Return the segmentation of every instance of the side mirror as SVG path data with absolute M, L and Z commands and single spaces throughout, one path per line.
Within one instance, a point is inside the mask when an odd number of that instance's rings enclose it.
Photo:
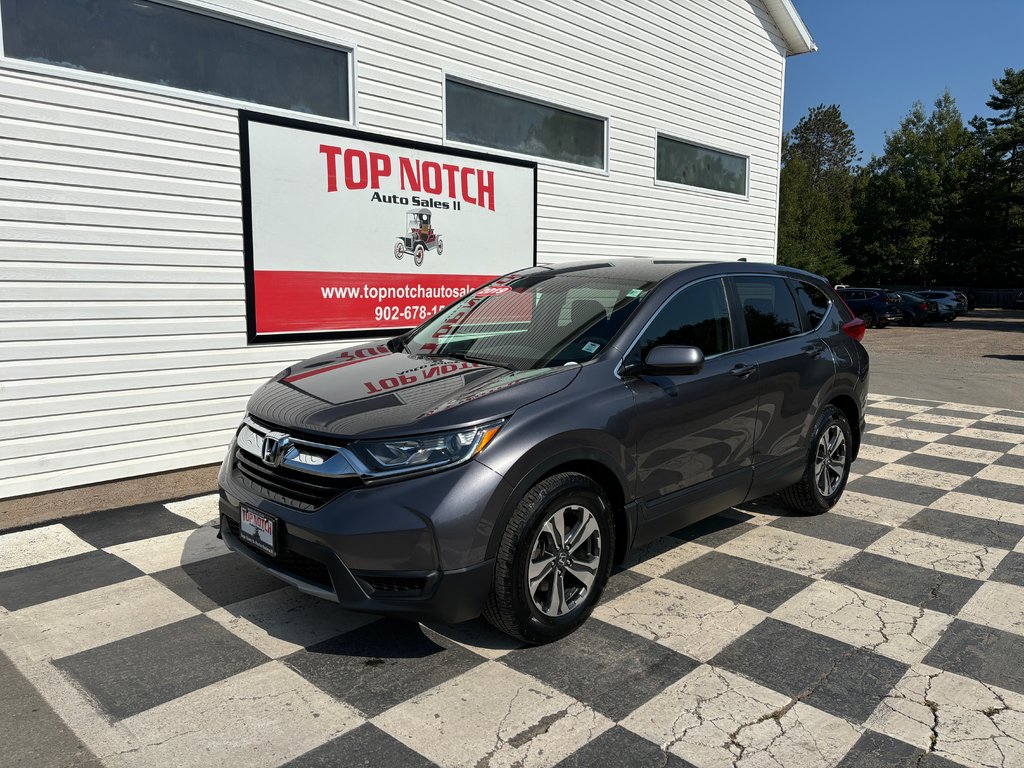
M 692 375 L 698 373 L 704 365 L 704 356 L 702 350 L 692 346 L 662 345 L 651 350 L 644 361 L 643 368 L 644 372 L 667 375 Z

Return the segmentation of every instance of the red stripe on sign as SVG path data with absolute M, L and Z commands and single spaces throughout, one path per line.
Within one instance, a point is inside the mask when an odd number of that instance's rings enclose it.
M 485 275 L 417 275 L 385 273 L 348 273 L 297 271 L 255 271 L 254 276 L 256 328 L 258 334 L 319 331 L 380 330 L 411 327 L 417 325 L 461 296 L 496 277 Z

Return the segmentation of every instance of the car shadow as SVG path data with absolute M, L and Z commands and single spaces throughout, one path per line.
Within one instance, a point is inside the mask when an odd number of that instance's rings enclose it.
M 1024 319 L 1024 313 L 1007 311 L 998 315 L 998 319 L 993 319 L 968 316 L 960 316 L 950 323 L 936 322 L 932 325 L 941 326 L 947 326 L 951 328 L 968 329 L 982 331 L 1014 332 L 1021 333 Z
M 198 529 L 185 542 L 175 583 L 168 585 L 182 597 L 196 602 L 213 620 L 273 658 L 279 658 L 294 666 L 315 668 L 317 658 L 339 657 L 347 667 L 370 668 L 388 663 L 425 664 L 433 657 L 462 656 L 469 651 L 483 658 L 497 658 L 509 652 L 529 647 L 497 630 L 482 617 L 454 625 L 373 616 L 345 610 L 334 603 L 305 594 L 282 582 L 227 548 L 212 550 L 216 527 L 208 525 Z M 732 508 L 671 533 L 628 553 L 625 561 L 615 567 L 600 602 L 606 603 L 650 580 L 643 572 L 643 564 L 694 541 L 712 548 L 751 529 L 755 516 L 785 516 L 793 513 L 771 499 L 761 499 Z M 257 585 L 248 590 L 226 588 L 227 583 Z
M 996 359 L 1012 361 L 1024 361 L 1024 354 L 1011 354 L 1007 355 L 999 354 L 989 354 L 981 356 L 990 359 Z

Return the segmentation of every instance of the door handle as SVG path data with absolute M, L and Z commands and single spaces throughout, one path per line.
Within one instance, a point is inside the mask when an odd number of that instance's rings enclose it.
M 813 343 L 805 346 L 801 348 L 801 351 L 808 356 L 814 359 L 819 359 L 824 350 L 823 346 L 819 343 Z
M 747 378 L 756 370 L 756 366 L 748 364 L 737 364 L 730 370 L 730 374 L 738 378 Z

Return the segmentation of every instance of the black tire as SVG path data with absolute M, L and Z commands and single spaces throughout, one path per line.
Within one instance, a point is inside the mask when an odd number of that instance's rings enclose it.
M 498 629 L 522 641 L 538 644 L 554 641 L 571 633 L 587 619 L 599 599 L 611 571 L 615 545 L 611 506 L 604 492 L 596 482 L 582 474 L 567 472 L 553 475 L 537 483 L 519 502 L 503 532 L 497 553 L 491 589 L 484 611 L 485 618 Z M 593 582 L 568 613 L 554 617 L 544 614 L 536 604 L 528 586 L 528 569 L 542 528 L 549 518 L 563 508 L 575 505 L 590 511 L 598 527 L 600 548 Z
M 859 314 L 860 319 L 864 322 L 867 328 L 874 328 L 877 324 L 877 316 L 871 311 L 865 310 Z
M 845 414 L 837 407 L 829 405 L 823 409 L 811 433 L 808 449 L 804 474 L 798 482 L 780 492 L 780 496 L 783 502 L 795 510 L 810 515 L 822 514 L 832 508 L 842 495 L 849 477 L 853 446 L 851 429 Z M 815 471 L 817 454 L 824 436 L 834 426 L 838 427 L 842 434 L 845 447 L 842 473 L 838 483 L 831 493 L 826 494 L 819 486 Z

